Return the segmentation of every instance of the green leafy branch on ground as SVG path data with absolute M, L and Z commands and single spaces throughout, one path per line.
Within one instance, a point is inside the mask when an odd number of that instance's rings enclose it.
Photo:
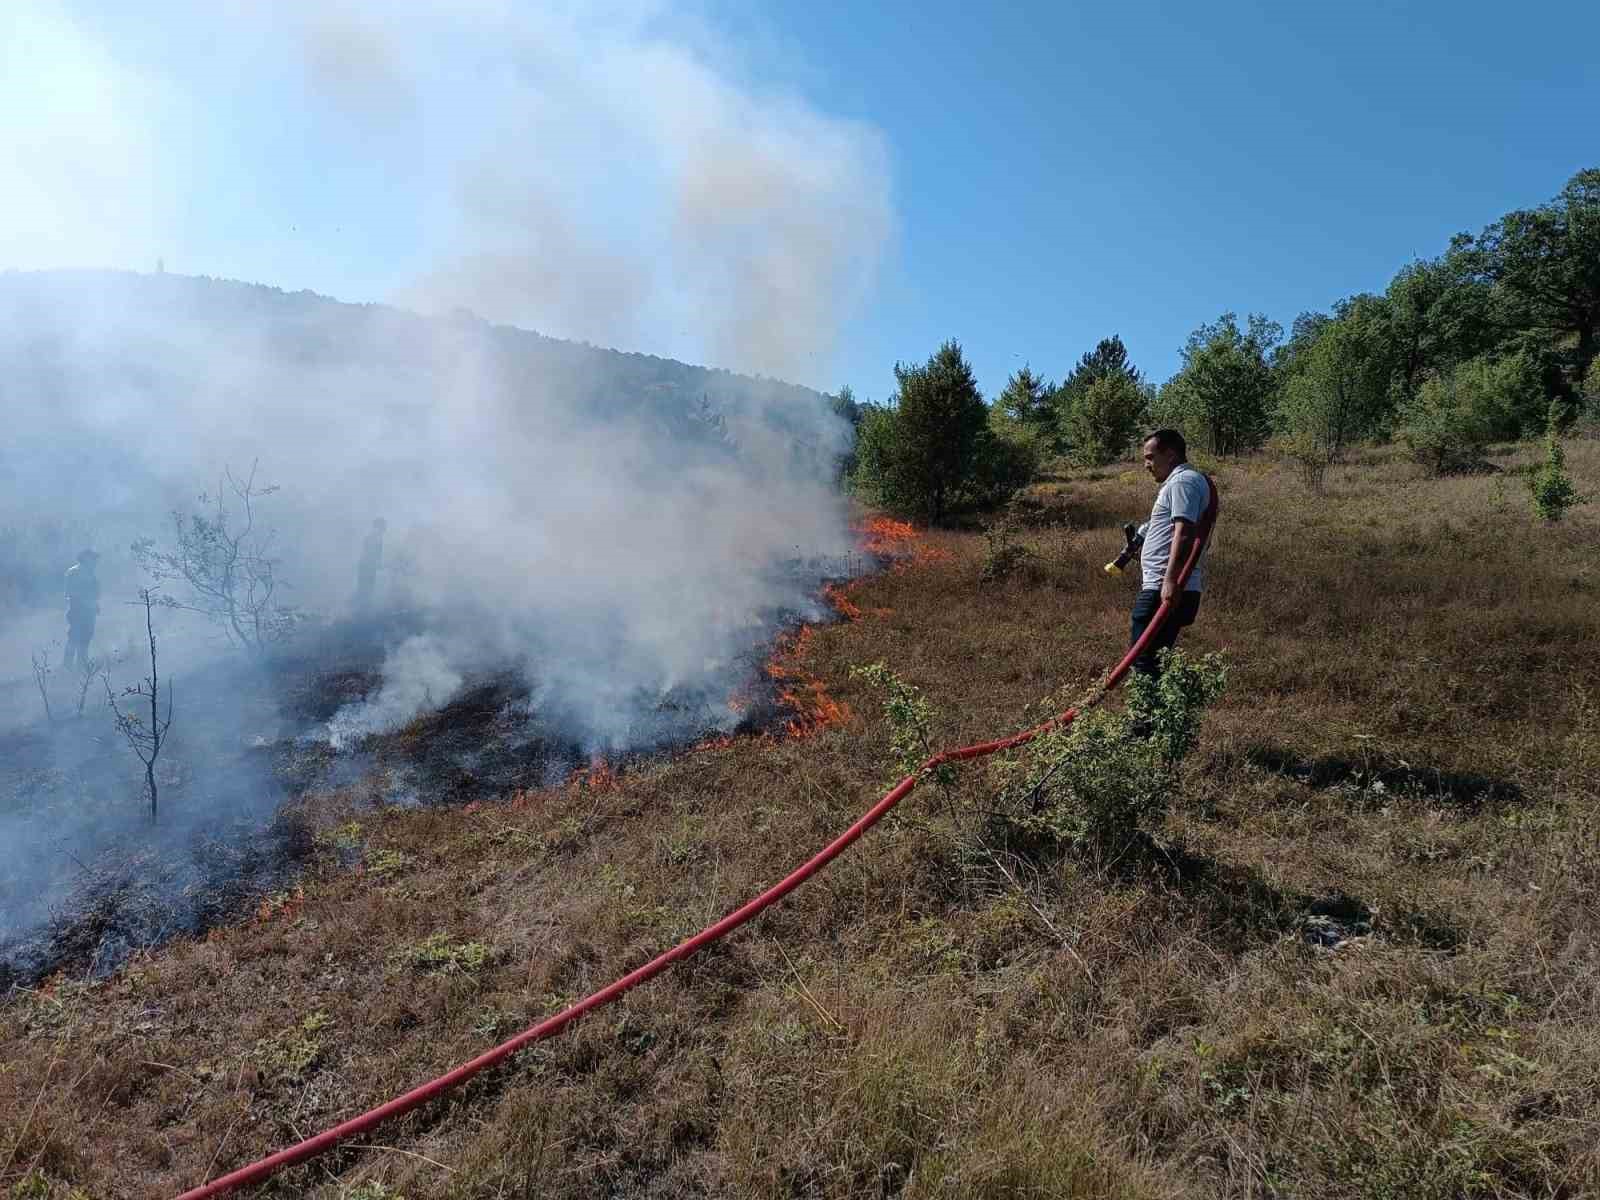
M 1049 730 L 1030 742 L 1010 764 L 1011 781 L 1000 791 L 991 819 L 1005 838 L 1065 847 L 1078 852 L 1115 857 L 1124 853 L 1141 830 L 1161 822 L 1178 788 L 1178 765 L 1193 748 L 1204 711 L 1222 695 L 1228 674 L 1218 654 L 1195 660 L 1174 650 L 1161 652 L 1162 672 L 1158 680 L 1136 674 L 1129 680 L 1128 705 L 1120 712 L 1095 709 L 1063 728 Z
M 934 708 L 919 689 L 904 680 L 882 661 L 850 668 L 851 678 L 862 680 L 884 694 L 884 715 L 890 726 L 890 744 L 897 767 L 903 776 L 920 773 L 923 763 L 935 753 L 932 731 L 936 716 Z M 933 768 L 930 777 L 944 789 L 955 782 L 955 767 L 946 763 Z
M 1001 834 L 1018 835 L 1083 852 L 1121 855 L 1142 829 L 1160 823 L 1178 786 L 1178 766 L 1194 747 L 1205 710 L 1223 694 L 1228 672 L 1217 654 L 1194 660 L 1176 650 L 1161 653 L 1162 671 L 1158 679 L 1136 674 L 1129 681 L 1127 706 L 1120 712 L 1092 710 L 1064 728 L 1048 730 L 1032 741 L 1013 762 L 1012 781 L 1000 793 L 992 816 Z M 884 716 L 890 727 L 890 745 L 899 771 L 914 775 L 934 752 L 932 731 L 937 714 L 925 696 L 882 662 L 851 668 L 851 677 L 863 680 L 884 694 Z M 947 792 L 956 778 L 953 764 L 935 766 L 929 775 Z

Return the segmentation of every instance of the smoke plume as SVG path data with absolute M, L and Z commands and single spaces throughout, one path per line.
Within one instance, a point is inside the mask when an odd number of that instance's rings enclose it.
M 252 659 L 195 614 L 157 610 L 164 670 L 177 678 L 175 727 L 191 763 L 214 751 L 232 774 L 224 787 L 198 768 L 172 782 L 174 817 L 144 840 L 261 826 L 285 795 L 261 749 L 320 744 L 347 755 L 497 672 L 515 671 L 527 690 L 526 719 L 596 754 L 733 724 L 726 700 L 780 622 L 811 611 L 824 562 L 849 547 L 834 471 L 850 430 L 816 391 L 550 339 L 638 347 L 768 375 L 823 379 L 835 335 L 865 298 L 892 226 L 886 161 L 877 134 L 767 86 L 714 31 L 656 5 L 544 10 L 487 2 L 464 5 L 274 7 L 166 4 L 143 16 L 36 2 L 0 16 L 0 102 L 35 115 L 0 132 L 0 336 L 0 399 L 9 423 L 0 459 L 0 730 L 11 762 L 0 820 L 0 946 L 37 925 L 67 877 L 128 837 L 142 808 L 104 733 L 104 695 L 80 723 L 45 722 L 29 653 L 62 648 L 61 575 L 81 546 L 99 550 L 103 601 L 94 647 L 123 687 L 145 666 L 137 538 L 173 543 L 172 511 L 204 511 L 227 468 L 277 486 L 257 507 L 288 600 L 312 617 L 301 641 Z M 378 678 L 324 714 L 270 695 L 288 657 L 313 674 L 354 644 L 372 647 Z M 200 274 L 387 299 L 394 306 L 346 304 Z M 362 583 L 363 542 L 377 517 L 388 522 L 376 570 Z

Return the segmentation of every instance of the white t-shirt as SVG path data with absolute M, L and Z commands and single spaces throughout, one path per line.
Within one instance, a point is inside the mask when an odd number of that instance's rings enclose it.
M 1186 462 L 1176 466 L 1160 487 L 1147 525 L 1141 555 L 1142 589 L 1158 589 L 1162 586 L 1171 550 L 1174 518 L 1186 519 L 1196 530 L 1210 502 L 1210 485 L 1202 472 Z M 1203 590 L 1207 546 L 1203 549 L 1184 590 L 1197 593 Z

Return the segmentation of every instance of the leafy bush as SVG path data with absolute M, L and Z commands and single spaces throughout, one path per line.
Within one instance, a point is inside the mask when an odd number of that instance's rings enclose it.
M 1600 356 L 1597 356 L 1591 363 L 1570 405 L 1570 414 L 1567 426 L 1577 425 L 1580 420 L 1592 423 L 1600 419 Z
M 1009 513 L 985 527 L 986 550 L 980 573 L 980 583 L 1002 583 L 1028 563 L 1033 556 L 1032 551 L 1017 538 L 1016 520 Z
M 1293 349 L 1283 356 L 1288 374 L 1277 399 L 1277 422 L 1292 438 L 1295 456 L 1319 491 L 1321 471 L 1358 439 L 1381 431 L 1390 413 L 1390 381 L 1395 367 L 1383 317 L 1386 302 L 1369 296 L 1341 302 L 1341 315 L 1310 326 Z
M 1491 438 L 1489 427 L 1456 383 L 1453 373 L 1425 380 L 1414 398 L 1401 408 L 1399 434 L 1415 459 L 1429 468 L 1434 475 L 1442 475 L 1475 463 Z
M 1070 725 L 1038 737 L 1023 750 L 1016 779 L 1001 793 L 995 809 L 1008 832 L 1093 855 L 1115 857 L 1125 852 L 1142 827 L 1160 823 L 1178 787 L 1178 765 L 1194 746 L 1203 711 L 1223 693 L 1227 673 L 1218 655 L 1192 661 L 1180 651 L 1162 651 L 1163 672 L 1157 681 L 1138 674 L 1131 679 L 1127 707 L 1121 712 L 1095 710 Z
M 1438 475 L 1469 468 L 1479 460 L 1483 447 L 1494 440 L 1519 437 L 1542 422 L 1549 406 L 1538 366 L 1529 355 L 1519 353 L 1497 360 L 1477 358 L 1424 382 L 1413 400 L 1401 408 L 1399 434 L 1417 459 Z
M 898 392 L 891 406 L 870 408 L 863 418 L 857 443 L 857 487 L 889 510 L 935 522 L 942 520 L 972 485 L 979 468 L 980 442 L 988 430 L 989 411 L 958 343 L 949 340 L 922 365 L 895 364 Z
M 1240 328 L 1235 313 L 1225 313 L 1215 322 L 1204 325 L 1191 334 L 1183 351 L 1183 368 L 1164 385 L 1152 404 L 1152 420 L 1182 428 L 1193 446 L 1221 456 L 1236 455 L 1259 447 L 1270 432 L 1269 406 L 1276 384 L 1266 355 L 1282 336 L 1281 327 L 1257 313 L 1249 316 L 1245 330 Z
M 1287 458 L 1295 463 L 1307 488 L 1317 495 L 1323 494 L 1326 472 L 1331 460 L 1326 443 L 1314 435 L 1306 432 L 1293 432 L 1276 436 L 1266 445 L 1269 452 Z
M 1546 361 L 1546 356 L 1533 349 L 1524 348 L 1488 363 L 1486 369 L 1489 411 L 1496 437 L 1513 438 L 1534 436 L 1545 428 L 1551 398 L 1550 383 L 1557 373 L 1552 362 Z
M 991 508 L 1004 503 L 1032 481 L 1037 471 L 1042 452 L 1042 440 L 1034 436 L 1009 437 L 987 428 L 978 438 L 971 476 L 958 494 L 961 503 L 980 508 Z
M 1169 768 L 1176 767 L 1195 745 L 1204 711 L 1220 697 L 1226 688 L 1227 670 L 1220 655 L 1214 654 L 1193 661 L 1180 651 L 1174 649 L 1161 652 L 1162 671 L 1157 678 L 1135 673 L 1128 680 L 1128 701 L 1125 712 L 1132 728 L 1146 735 L 1159 753 L 1160 761 Z
M 958 344 L 950 341 L 922 366 L 896 366 L 900 388 L 894 406 L 864 405 L 858 429 L 851 486 L 861 497 L 894 513 L 937 522 L 959 508 L 999 505 L 1031 480 L 1039 459 L 1037 437 L 986 407 Z
M 868 404 L 863 407 L 854 449 L 854 461 L 848 479 L 851 489 L 868 501 L 898 512 L 910 507 L 911 496 L 900 496 L 897 486 L 899 480 L 894 468 L 893 457 L 895 448 L 896 414 L 894 410 L 878 404 Z
M 915 686 L 908 683 L 882 661 L 850 668 L 850 678 L 861 680 L 884 695 L 884 715 L 891 732 L 891 745 L 897 768 L 904 775 L 919 771 L 922 763 L 934 753 L 933 730 L 936 714 L 931 704 Z M 935 769 L 934 777 L 937 782 L 948 785 L 954 778 L 954 768 L 946 763 Z
M 1127 374 L 1114 374 L 1095 380 L 1071 396 L 1062 415 L 1063 439 L 1070 446 L 1072 459 L 1081 465 L 1098 466 L 1121 460 L 1126 454 L 1139 428 L 1146 404 L 1146 397 L 1135 380 Z
M 436 932 L 404 952 L 404 960 L 412 967 L 422 971 L 442 974 L 475 973 L 495 958 L 497 953 L 493 947 L 479 941 L 451 942 L 447 933 Z
M 1037 442 L 1044 451 L 1055 452 L 1060 449 L 1055 440 L 1057 389 L 1053 384 L 1036 375 L 1026 365 L 1009 377 L 1006 385 L 991 407 L 991 427 L 1015 440 L 1027 440 Z
M 1571 478 L 1566 472 L 1564 452 L 1554 426 L 1547 435 L 1545 461 L 1528 479 L 1532 501 L 1537 515 L 1549 522 L 1559 521 L 1570 508 L 1582 501 Z

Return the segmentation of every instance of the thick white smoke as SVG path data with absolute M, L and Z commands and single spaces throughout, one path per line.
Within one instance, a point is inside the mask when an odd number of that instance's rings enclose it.
M 422 634 L 406 638 L 387 658 L 383 683 L 376 696 L 340 708 L 328 722 L 329 739 L 335 750 L 349 749 L 367 736 L 391 731 L 421 711 L 434 708 L 452 698 L 465 680 L 449 654 L 432 635 Z
M 721 374 L 692 376 L 651 358 L 592 355 L 508 327 L 820 383 L 835 336 L 865 298 L 892 227 L 887 165 L 878 135 L 765 84 L 705 27 L 659 5 L 533 6 L 512 3 L 120 6 L 26 1 L 0 11 L 0 101 L 14 117 L 0 128 L 0 273 L 0 333 L 0 399 L 8 424 L 0 481 L 13 579 L 0 585 L 0 734 L 38 721 L 27 653 L 63 632 L 56 581 L 80 542 L 100 550 L 105 599 L 95 649 L 125 651 L 119 684 L 131 681 L 143 650 L 132 540 L 169 535 L 168 513 L 252 462 L 281 490 L 263 504 L 294 602 L 334 623 L 350 616 L 362 540 L 376 516 L 389 523 L 376 607 L 420 614 L 387 646 L 381 686 L 338 711 L 324 735 L 339 747 L 397 726 L 489 671 L 520 670 L 530 686 L 530 711 L 595 750 L 640 744 L 641 715 L 733 679 L 782 613 L 804 608 L 817 581 L 793 560 L 844 553 L 849 541 L 831 470 L 850 433 L 817 393 Z M 182 687 L 226 653 L 201 621 L 162 614 L 165 664 L 179 675 L 178 706 L 227 703 Z M 0 884 L 39 894 L 38 838 L 0 826 Z M 241 746 L 291 733 L 253 709 L 229 720 Z M 398 305 L 351 307 L 292 292 L 300 287 Z M 101 813 L 80 858 L 119 836 Z M 239 277 L 285 287 L 287 295 L 193 276 Z M 73 842 L 71 813 L 52 813 L 53 837 Z M 140 276 L 59 267 L 136 267 Z M 22 805 L 0 823 L 33 819 Z M 22 551 L 48 545 L 42 565 Z
M 752 59 L 684 7 L 657 3 L 528 4 L 506 0 L 257 4 L 159 0 L 134 10 L 102 0 L 24 0 L 0 7 L 0 102 L 12 116 L 0 133 L 0 267 L 123 266 L 245 279 L 446 313 L 458 307 L 545 333 L 823 385 L 835 336 L 867 296 L 893 228 L 887 151 L 872 127 L 828 114 L 772 81 L 784 64 Z
M 536 6 L 490 0 L 459 3 L 206 4 L 168 0 L 131 15 L 116 5 L 26 0 L 0 15 L 0 99 L 14 116 L 0 135 L 0 269 L 149 265 L 288 285 L 386 282 L 391 297 L 428 313 L 457 311 L 605 345 L 675 350 L 681 357 L 777 375 L 822 376 L 835 335 L 867 293 L 892 224 L 886 160 L 878 134 L 757 79 L 758 69 L 691 11 L 651 2 Z M 784 442 L 797 430 L 814 445 L 836 446 L 842 432 L 827 414 L 732 412 L 742 452 L 737 461 L 683 460 L 652 425 L 647 405 L 596 411 L 582 366 L 560 378 L 504 378 L 508 363 L 472 323 L 377 330 L 364 346 L 350 320 L 305 313 L 302 328 L 255 328 L 239 311 L 211 322 L 180 295 L 147 311 L 148 293 L 86 281 L 18 291 L 11 354 L 28 354 L 25 333 L 78 347 L 86 359 L 159 358 L 160 395 L 107 372 L 43 403 L 11 381 L 28 455 L 13 468 L 14 509 L 104 529 L 108 508 L 142 519 L 253 459 L 284 489 L 285 541 L 302 560 L 300 599 L 330 606 L 371 516 L 391 518 L 391 546 L 409 550 L 408 589 L 444 608 L 471 596 L 498 648 L 546 645 L 563 623 L 611 631 L 582 658 L 631 658 L 650 687 L 670 687 L 727 654 L 756 610 L 778 599 L 760 569 L 780 553 L 838 550 L 840 512 L 821 477 L 795 472 Z M 117 467 L 52 462 L 62 447 L 117 447 Z M 285 344 L 338 340 L 328 353 L 284 352 Z

